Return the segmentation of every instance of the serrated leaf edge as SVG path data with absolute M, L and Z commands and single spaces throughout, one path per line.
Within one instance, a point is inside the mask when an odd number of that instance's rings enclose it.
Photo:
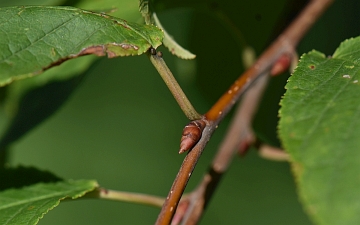
M 50 207 L 44 212 L 36 218 L 36 220 L 34 224 L 36 224 L 40 221 L 39 220 L 43 218 L 45 214 L 46 214 L 60 204 L 60 201 L 64 200 L 68 198 L 72 199 L 76 199 L 81 197 L 85 195 L 85 194 L 94 190 L 99 187 L 98 183 L 94 180 L 89 180 L 89 184 L 90 182 L 92 183 L 94 187 L 88 190 L 85 190 L 72 196 L 68 195 L 60 198 L 57 200 L 56 201 L 54 205 Z M 66 181 L 62 181 L 51 183 L 54 184 L 67 182 L 68 183 L 73 183 L 83 181 L 85 180 L 68 180 Z M 37 183 L 37 184 L 21 188 L 22 189 L 29 188 L 36 188 L 36 186 L 47 184 L 50 184 L 48 183 Z M 8 189 L 1 192 L 4 193 L 11 191 L 19 190 L 21 189 L 16 189 L 12 188 L 13 189 Z M 42 198 L 40 199 L 36 199 L 36 201 L 44 199 Z M 0 211 L 3 207 L 0 206 Z M 6 205 L 6 207 L 9 207 L 9 205 Z M 46 197 L 49 198 L 49 197 L 50 196 Z M 52 197 L 53 198 L 57 196 Z M 15 205 L 10 205 L 13 206 Z

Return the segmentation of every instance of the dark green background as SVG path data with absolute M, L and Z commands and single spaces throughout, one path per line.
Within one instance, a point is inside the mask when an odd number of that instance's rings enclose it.
M 83 83 L 66 104 L 52 117 L 14 145 L 12 150 L 11 165 L 30 165 L 49 170 L 66 179 L 97 179 L 101 186 L 112 189 L 145 193 L 162 196 L 166 196 L 184 156 L 177 154 L 182 130 L 187 120 L 146 56 L 110 59 L 103 59 L 87 76 Z M 241 62 L 241 52 L 229 33 L 213 15 L 208 8 L 214 1 L 200 1 L 193 5 L 190 1 L 173 1 L 159 1 L 159 16 L 165 27 L 179 42 L 196 54 L 197 58 L 193 61 L 180 60 L 169 54 L 162 48 L 166 60 L 196 108 L 202 113 L 206 112 L 210 107 L 243 70 Z M 288 163 L 271 162 L 260 158 L 253 150 L 245 157 L 235 159 L 216 192 L 200 224 L 257 224 L 298 225 L 310 224 L 297 199 L 295 186 Z M 160 209 L 126 203 L 94 200 L 80 200 L 63 203 L 44 217 L 39 224 L 108 224 L 153 224 Z M 235 1 L 226 0 L 217 2 L 219 6 L 240 29 L 248 43 L 260 54 L 277 33 L 288 21 L 289 6 L 292 1 L 279 0 L 275 1 L 258 0 L 254 1 Z M 298 49 L 300 55 L 313 49 L 331 54 L 343 39 L 359 35 L 357 12 L 360 8 L 358 1 L 336 1 L 301 43 Z M 263 139 L 276 144 L 276 129 L 278 104 L 288 73 L 272 80 L 254 124 L 256 131 Z M 228 125 L 228 116 L 213 136 L 195 170 L 188 186 L 187 192 L 194 188 L 211 161 Z M 196 9 L 185 8 L 187 2 Z

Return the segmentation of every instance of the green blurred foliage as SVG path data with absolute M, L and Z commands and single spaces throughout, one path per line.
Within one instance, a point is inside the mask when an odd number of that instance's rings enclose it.
M 83 83 L 61 110 L 50 119 L 13 146 L 10 165 L 30 165 L 52 171 L 63 178 L 86 179 L 97 179 L 99 184 L 107 188 L 166 196 L 184 156 L 177 154 L 182 129 L 187 120 L 146 56 L 111 59 L 104 59 L 89 73 Z M 241 50 L 231 34 L 213 14 L 214 7 L 223 11 L 236 25 L 243 35 L 246 41 L 259 55 L 276 35 L 275 31 L 288 21 L 284 16 L 294 2 L 281 0 L 273 1 L 260 0 L 252 1 L 177 1 L 161 0 L 157 6 L 159 18 L 166 29 L 182 45 L 198 56 L 194 61 L 186 61 L 175 58 L 163 48 L 164 57 L 198 111 L 202 113 L 206 112 L 217 99 L 243 70 L 241 62 Z M 217 190 L 200 224 L 253 224 L 304 225 L 310 223 L 297 199 L 295 186 L 288 163 L 271 162 L 259 158 L 255 152 L 250 152 L 245 158 L 235 159 Z M 62 203 L 42 219 L 39 224 L 108 224 L 151 224 L 156 220 L 159 209 L 125 203 L 110 202 L 94 200 L 80 201 Z M 335 2 L 304 39 L 298 49 L 300 54 L 315 48 L 329 54 L 342 40 L 359 34 L 355 19 L 360 6 L 356 0 Z M 288 74 L 272 79 L 254 124 L 254 128 L 261 138 L 272 143 L 277 143 L 276 132 L 278 103 L 283 92 Z M 187 191 L 193 189 L 206 170 L 224 134 L 229 120 L 229 115 L 220 126 L 209 143 L 192 176 Z
M 2 0 L 0 4 L 1 7 L 13 6 L 18 5 L 16 6 L 29 5 L 55 5 L 64 3 L 67 0 L 29 0 L 31 1 L 27 0 Z

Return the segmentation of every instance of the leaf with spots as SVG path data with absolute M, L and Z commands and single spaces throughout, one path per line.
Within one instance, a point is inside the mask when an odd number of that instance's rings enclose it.
M 286 93 L 281 103 L 279 127 L 279 135 L 284 147 L 291 155 L 293 170 L 297 180 L 300 195 L 306 209 L 316 223 L 326 225 L 335 225 L 340 224 L 345 225 L 360 224 L 360 137 L 360 51 L 360 37 L 344 41 L 331 57 L 326 57 L 322 53 L 315 51 L 303 55 L 298 66 L 286 85 Z
M 127 22 L 123 20 L 100 13 L 96 13 L 71 7 L 39 6 L 23 6 L 21 7 L 10 7 L 0 8 L 0 85 L 4 85 L 14 80 L 35 75 L 44 71 L 69 59 L 84 55 L 93 54 L 100 56 L 108 55 L 109 58 L 113 57 L 122 56 L 139 55 L 147 51 L 151 46 L 157 48 L 162 42 L 163 36 L 163 32 L 154 26 L 150 25 L 141 25 L 134 23 Z

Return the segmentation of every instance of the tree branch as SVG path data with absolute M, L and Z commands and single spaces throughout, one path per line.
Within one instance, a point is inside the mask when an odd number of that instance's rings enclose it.
M 236 110 L 235 115 L 231 122 L 226 134 L 212 163 L 207 173 L 196 189 L 191 194 L 189 200 L 189 207 L 185 214 L 181 224 L 196 224 L 200 218 L 204 209 L 206 208 L 216 188 L 231 162 L 233 157 L 241 146 L 246 146 L 245 148 L 249 147 L 255 140 L 253 133 L 251 124 L 261 99 L 263 93 L 267 85 L 269 78 L 269 76 L 264 75 L 259 78 L 244 95 L 242 100 Z
M 170 224 L 176 210 L 179 201 L 188 181 L 203 150 L 217 126 L 239 98 L 249 87 L 255 80 L 269 72 L 272 66 L 282 54 L 291 54 L 294 50 L 300 39 L 304 36 L 306 32 L 314 23 L 330 4 L 333 0 L 313 0 L 305 8 L 295 20 L 270 46 L 260 57 L 255 64 L 242 74 L 228 90 L 214 105 L 205 115 L 203 119 L 206 124 L 206 126 L 199 141 L 187 155 L 184 160 L 171 188 L 169 193 L 156 222 L 157 225 L 166 225 Z M 221 172 L 228 167 L 229 160 L 224 159 L 214 160 L 221 163 L 213 163 L 215 168 Z M 201 185 L 206 188 L 205 193 L 215 187 L 218 181 L 211 185 Z M 209 173 L 210 179 L 218 179 L 217 174 L 213 175 Z M 193 224 L 192 221 L 186 224 Z M 209 200 L 209 197 L 204 198 Z

